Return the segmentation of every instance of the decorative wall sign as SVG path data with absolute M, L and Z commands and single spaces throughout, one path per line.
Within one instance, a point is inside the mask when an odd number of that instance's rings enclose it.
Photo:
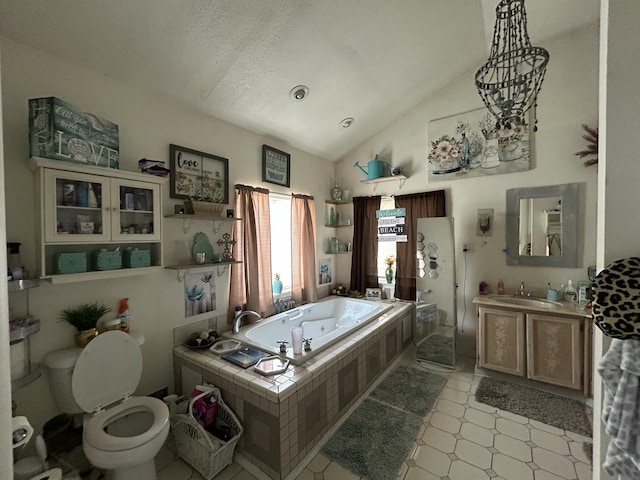
M 493 222 L 493 209 L 478 209 L 477 214 L 477 221 L 476 236 L 492 236 Z
M 290 154 L 276 149 L 267 145 L 263 145 L 262 150 L 263 181 L 289 187 L 290 185 Z
M 433 120 L 428 125 L 428 145 L 427 152 L 429 181 L 450 180 L 525 171 L 530 169 L 530 142 L 531 132 L 530 123 L 521 125 L 513 125 L 509 128 L 496 129 L 496 120 L 485 107 L 460 114 Z
M 378 210 L 376 212 L 376 218 L 378 218 L 378 241 L 403 242 L 407 242 L 407 234 L 405 222 L 406 210 L 405 208 L 394 208 L 396 209 Z
M 171 144 L 170 149 L 170 194 L 171 198 L 191 199 L 215 203 L 227 204 L 229 200 L 228 193 L 228 159 L 214 155 Z

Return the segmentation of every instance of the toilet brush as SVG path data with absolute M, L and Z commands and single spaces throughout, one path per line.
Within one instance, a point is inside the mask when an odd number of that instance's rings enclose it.
M 42 435 L 37 435 L 35 441 L 35 446 L 36 452 L 42 464 L 44 470 L 46 471 L 49 467 L 47 460 L 47 448 L 44 440 Z

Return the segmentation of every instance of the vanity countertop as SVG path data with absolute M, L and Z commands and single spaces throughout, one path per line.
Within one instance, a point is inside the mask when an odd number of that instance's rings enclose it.
M 504 308 L 521 311 L 527 311 L 566 316 L 568 315 L 587 318 L 591 319 L 591 309 L 584 308 L 581 304 L 567 302 L 549 302 L 549 305 L 542 305 L 547 302 L 546 299 L 531 297 L 523 297 L 523 304 L 509 303 L 515 297 L 508 295 L 488 294 L 486 295 L 477 295 L 473 300 L 473 304 L 495 307 Z M 524 304 L 527 300 L 532 300 L 531 304 Z M 535 305 L 535 301 L 539 301 L 541 305 Z

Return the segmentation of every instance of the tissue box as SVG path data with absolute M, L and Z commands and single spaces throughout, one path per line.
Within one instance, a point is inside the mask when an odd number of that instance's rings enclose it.
M 81 273 L 87 271 L 87 255 L 83 252 L 76 253 L 59 253 L 55 255 L 55 263 L 56 273 L 63 274 Z
M 94 251 L 92 254 L 92 269 L 97 271 L 112 270 L 118 269 L 122 268 L 122 256 L 120 251 L 113 251 L 101 250 L 99 251 Z
M 119 165 L 119 136 L 118 125 L 95 115 L 81 111 L 76 107 L 56 97 L 29 99 L 29 128 L 30 156 L 81 163 L 90 165 L 117 169 Z
M 198 399 L 193 403 L 193 407 L 191 413 L 195 420 L 199 422 L 205 429 L 214 424 L 217 417 L 217 413 L 218 405 L 216 400 L 210 393 Z M 191 392 L 191 398 L 192 398 L 204 392 L 196 388 Z
M 129 268 L 146 267 L 150 266 L 151 262 L 150 250 L 143 250 L 133 249 L 131 250 L 125 250 L 123 253 L 123 263 L 124 267 Z

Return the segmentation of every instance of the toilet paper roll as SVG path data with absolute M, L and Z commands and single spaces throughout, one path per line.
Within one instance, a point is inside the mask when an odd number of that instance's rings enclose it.
M 29 422 L 27 418 L 23 416 L 17 416 L 12 418 L 12 432 L 13 448 L 15 448 L 26 445 L 29 441 L 33 434 L 33 429 Z
M 62 478 L 62 470 L 59 468 L 55 468 L 46 471 L 36 476 L 31 478 L 31 480 L 61 480 Z

